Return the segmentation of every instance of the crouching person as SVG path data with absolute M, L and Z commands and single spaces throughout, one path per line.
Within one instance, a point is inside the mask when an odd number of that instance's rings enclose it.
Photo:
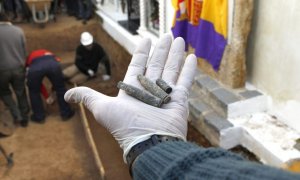
M 47 77 L 52 84 L 53 88 L 56 92 L 58 105 L 59 105 L 60 114 L 63 120 L 67 120 L 71 118 L 74 114 L 74 112 L 71 108 L 69 104 L 65 102 L 64 97 L 66 90 L 64 82 L 64 79 L 61 68 L 58 61 L 59 59 L 54 56 L 54 54 L 47 50 L 41 49 L 32 52 L 28 57 L 26 63 L 27 68 L 28 66 L 27 82 L 33 114 L 32 113 L 31 120 L 40 123 L 44 123 L 46 116 L 41 96 L 41 90 L 43 78 Z
M 81 44 L 77 47 L 76 51 L 75 64 L 72 65 L 64 69 L 63 73 L 65 77 L 71 83 L 81 84 L 85 82 L 90 78 L 92 78 L 96 76 L 98 69 L 99 63 L 105 64 L 104 65 L 106 70 L 106 74 L 102 75 L 102 79 L 105 81 L 109 80 L 111 75 L 110 63 L 106 54 L 104 50 L 98 43 L 93 40 L 93 36 L 88 32 L 82 32 L 80 40 Z

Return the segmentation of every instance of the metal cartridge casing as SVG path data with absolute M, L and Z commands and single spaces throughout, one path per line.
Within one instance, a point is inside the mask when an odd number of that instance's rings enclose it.
M 146 91 L 140 89 L 131 85 L 125 83 L 121 81 L 119 81 L 117 85 L 118 88 L 123 90 L 129 95 L 143 102 L 152 106 L 159 107 L 161 107 L 163 103 L 163 100 L 161 98 L 154 96 Z
M 156 84 L 168 94 L 170 94 L 172 92 L 172 88 L 162 79 L 160 78 L 156 80 Z
M 156 96 L 162 99 L 164 103 L 168 103 L 171 99 L 171 98 L 166 92 L 153 82 L 144 76 L 142 75 L 138 75 L 137 77 L 143 87 L 147 90 L 152 94 L 155 96 Z

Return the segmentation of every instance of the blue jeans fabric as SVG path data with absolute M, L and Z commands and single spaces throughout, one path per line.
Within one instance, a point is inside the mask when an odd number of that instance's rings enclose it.
M 24 3 L 25 3 L 24 0 L 4 0 L 3 2 L 5 10 L 11 12 L 19 13 L 23 13 Z
M 64 99 L 64 95 L 66 91 L 64 80 L 61 68 L 58 62 L 51 56 L 44 56 L 34 60 L 30 66 L 27 77 L 27 83 L 29 90 L 30 99 L 33 113 L 32 118 L 38 121 L 44 120 L 46 115 L 45 116 L 45 111 L 43 105 L 43 101 L 42 103 L 40 88 L 44 77 L 48 78 L 52 84 L 57 96 L 57 100 L 59 107 L 61 117 L 67 117 L 73 112 L 70 106 Z
M 27 120 L 28 118 L 28 114 L 30 110 L 28 101 L 25 88 L 25 70 L 23 66 L 21 66 L 14 69 L 4 70 L 6 71 L 0 71 L 0 96 L 6 107 L 9 109 L 12 116 L 15 121 Z M 12 96 L 12 93 L 10 87 L 10 85 L 16 96 L 17 100 L 17 104 Z
M 79 8 L 78 14 L 79 12 L 78 17 L 79 17 L 85 20 L 87 20 L 91 18 L 93 10 L 93 5 L 91 1 L 92 0 L 77 0 L 78 2 L 78 10 Z
M 77 0 L 73 1 L 75 0 L 66 0 L 64 1 L 67 8 L 67 12 L 69 15 L 73 15 L 77 16 L 78 12 L 78 5 Z
M 3 3 L 4 8 L 6 11 L 13 12 L 15 8 L 15 2 L 12 0 L 4 0 Z

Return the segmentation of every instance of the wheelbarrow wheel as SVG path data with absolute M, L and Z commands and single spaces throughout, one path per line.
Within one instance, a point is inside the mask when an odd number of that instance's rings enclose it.
M 46 27 L 46 23 L 39 23 L 39 27 L 41 28 L 45 28 Z

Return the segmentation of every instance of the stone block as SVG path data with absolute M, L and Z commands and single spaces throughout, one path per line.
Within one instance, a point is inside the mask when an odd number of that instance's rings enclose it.
M 198 100 L 190 100 L 189 103 L 190 111 L 195 115 L 193 116 L 199 117 L 205 113 L 210 112 L 211 110 L 211 108 L 203 102 L 202 102 Z
M 296 145 L 295 143 L 294 148 L 298 150 L 299 152 L 300 150 L 300 139 L 297 139 L 296 141 Z
M 196 129 L 202 134 L 203 134 L 208 141 L 214 146 L 219 146 L 220 140 L 220 138 L 219 133 L 216 132 L 214 128 L 212 128 L 205 123 L 204 124 L 204 120 L 202 119 L 195 118 L 192 114 L 190 114 L 191 120 L 190 122 L 192 126 Z
M 234 103 L 241 100 L 240 99 L 238 96 L 231 92 L 223 88 L 218 88 L 220 89 L 217 89 L 211 92 L 215 98 L 220 104 L 225 111 L 227 111 L 227 108 L 229 104 Z
M 220 133 L 223 129 L 227 129 L 228 128 L 233 127 L 233 124 L 228 121 L 220 116 L 214 112 L 213 112 L 206 114 L 204 117 L 204 123 L 213 128 L 214 128 L 215 132 L 216 131 L 219 135 Z
M 202 70 L 198 68 L 196 72 L 195 78 L 196 77 L 204 75 L 204 74 Z
M 189 98 L 190 99 L 194 99 L 199 97 L 197 93 L 195 91 L 191 90 L 190 90 L 188 99 Z
M 212 90 L 220 87 L 219 83 L 208 76 L 202 76 L 202 77 L 197 79 L 196 82 L 199 87 L 203 89 L 207 89 L 208 91 L 212 91 Z
M 256 96 L 250 97 L 246 99 L 242 99 L 241 101 L 238 101 L 229 105 L 227 109 L 227 117 L 230 118 L 235 118 L 244 115 L 254 113 L 263 112 L 267 111 L 268 107 L 268 100 L 267 96 L 263 95 L 260 95 Z
M 190 115 L 194 115 L 192 116 L 196 118 L 194 119 L 199 119 L 201 116 L 201 112 L 199 112 L 191 102 L 190 100 L 189 103 L 189 109 Z
M 263 94 L 255 90 L 246 90 L 244 91 L 239 93 L 239 95 L 241 95 L 244 99 L 248 99 L 258 96 L 262 95 Z

